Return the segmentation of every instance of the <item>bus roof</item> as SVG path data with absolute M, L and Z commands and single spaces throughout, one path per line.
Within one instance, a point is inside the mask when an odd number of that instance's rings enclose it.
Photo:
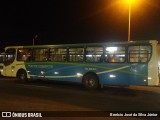
M 48 45 L 36 45 L 32 46 L 34 45 L 26 46 L 7 46 L 6 49 L 9 48 L 42 48 L 45 47 L 43 48 L 47 47 L 49 48 L 56 47 L 74 47 L 89 46 L 104 46 L 105 44 L 105 46 L 120 45 L 125 45 L 136 44 L 140 44 L 144 43 L 142 44 L 146 43 L 147 44 L 148 43 L 157 42 L 157 40 L 145 40 L 141 41 L 134 41 L 126 42 L 128 41 L 114 42 L 108 42 L 94 43 L 81 43 L 77 44 L 79 43 L 75 44 L 62 44 Z

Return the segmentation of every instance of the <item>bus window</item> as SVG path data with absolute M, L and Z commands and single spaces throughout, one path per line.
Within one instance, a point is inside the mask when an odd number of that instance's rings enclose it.
M 84 49 L 85 48 L 70 48 L 69 51 L 69 61 L 72 62 L 82 62 L 83 61 Z
M 103 47 L 87 47 L 86 52 L 86 62 L 102 62 L 101 57 L 102 55 L 103 57 Z
M 36 48 L 38 49 L 33 49 L 33 56 L 34 60 L 32 61 L 47 61 L 48 59 L 49 54 L 47 53 L 49 53 L 47 48 Z
M 125 47 L 120 47 L 122 46 L 118 47 L 106 47 L 105 52 L 105 62 L 112 62 L 110 63 L 119 62 L 125 62 Z
M 128 61 L 131 62 L 142 62 L 143 63 L 148 62 L 149 58 L 150 60 L 151 54 L 151 46 L 129 46 L 128 51 Z
M 60 62 L 67 61 L 67 49 L 65 48 L 52 48 L 50 49 L 50 53 L 49 57 L 50 55 L 50 60 L 56 62 Z
M 30 61 L 31 59 L 31 53 L 32 55 L 31 49 L 26 49 L 20 48 L 19 50 L 18 48 L 17 55 L 17 61 Z
M 0 63 L 4 63 L 5 59 L 5 53 L 1 53 L 0 56 Z
M 5 59 L 5 63 L 4 61 L 5 66 L 10 65 L 12 63 L 14 63 L 12 62 L 16 59 L 15 58 L 16 49 L 12 48 L 8 49 L 6 51 Z

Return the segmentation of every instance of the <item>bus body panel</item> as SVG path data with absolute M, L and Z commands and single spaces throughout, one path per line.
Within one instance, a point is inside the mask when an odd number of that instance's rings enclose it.
M 149 60 L 148 67 L 148 85 L 159 85 L 159 81 L 158 68 L 158 47 L 157 43 L 159 42 L 152 40 L 150 42 L 152 45 L 152 53 L 155 53 L 153 54 L 152 55 L 150 62 Z
M 20 61 L 16 62 L 18 61 L 14 61 L 11 65 L 5 66 L 3 70 L 3 76 L 12 77 L 17 77 L 17 74 L 20 69 L 22 69 L 26 71 L 26 74 L 27 72 L 28 73 L 25 66 L 24 62 L 18 62 Z M 27 74 L 27 77 L 29 78 L 31 77 Z
M 100 84 L 120 85 L 147 85 L 147 81 L 143 81 L 147 79 L 148 73 L 147 69 L 147 65 L 143 64 L 135 64 L 131 65 L 127 63 L 116 63 L 111 64 L 101 63 L 102 64 L 96 63 L 89 64 L 85 63 L 52 63 L 48 64 L 44 62 L 34 63 L 35 62 L 31 63 L 26 63 L 26 68 L 29 73 L 30 77 L 34 79 L 41 79 L 58 80 L 74 82 L 81 82 L 83 75 L 88 72 L 92 72 L 98 75 Z

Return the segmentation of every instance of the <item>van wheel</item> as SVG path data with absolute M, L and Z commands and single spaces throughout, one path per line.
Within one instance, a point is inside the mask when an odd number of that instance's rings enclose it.
M 27 74 L 26 71 L 22 70 L 21 69 L 18 73 L 18 77 L 21 82 L 28 82 Z
M 93 74 L 86 74 L 83 78 L 83 84 L 86 89 L 97 89 L 99 85 L 99 82 L 97 76 Z

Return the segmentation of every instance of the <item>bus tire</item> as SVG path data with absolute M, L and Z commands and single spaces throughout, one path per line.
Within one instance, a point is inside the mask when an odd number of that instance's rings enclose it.
M 25 70 L 20 70 L 19 72 L 18 70 L 18 75 L 17 76 L 21 83 L 22 82 L 28 82 L 27 74 Z
M 93 74 L 89 73 L 87 74 L 83 77 L 83 84 L 86 89 L 97 89 L 99 85 L 99 82 L 97 76 Z

